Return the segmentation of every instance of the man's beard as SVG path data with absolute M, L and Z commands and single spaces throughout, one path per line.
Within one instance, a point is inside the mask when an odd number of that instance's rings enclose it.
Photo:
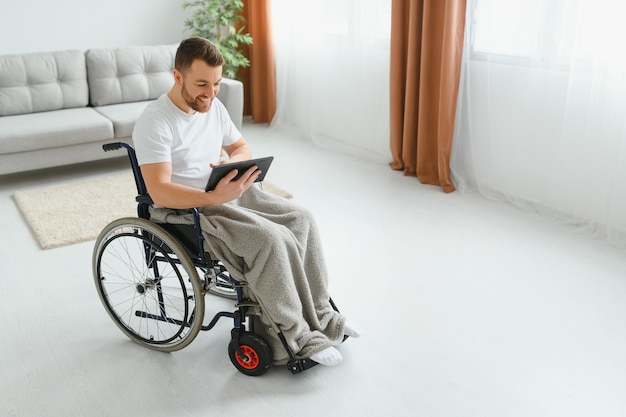
M 188 93 L 183 81 L 181 88 L 181 94 L 186 104 L 190 107 L 195 111 L 200 112 L 208 112 L 212 103 L 212 99 L 209 99 L 208 102 L 202 101 L 199 98 L 203 96 L 198 96 L 194 98 Z

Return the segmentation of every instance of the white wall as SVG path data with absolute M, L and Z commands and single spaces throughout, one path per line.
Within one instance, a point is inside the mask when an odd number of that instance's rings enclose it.
M 0 54 L 22 53 L 71 49 L 85 50 L 95 47 L 118 47 L 169 44 L 178 42 L 188 35 L 184 28 L 184 21 L 192 12 L 182 9 L 182 0 L 0 0 Z

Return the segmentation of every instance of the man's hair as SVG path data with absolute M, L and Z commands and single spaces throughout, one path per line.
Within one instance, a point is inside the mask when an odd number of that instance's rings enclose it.
M 177 50 L 175 58 L 175 68 L 182 73 L 189 69 L 195 59 L 201 59 L 207 63 L 211 67 L 223 66 L 225 62 L 224 58 L 219 49 L 213 42 L 201 37 L 192 37 L 182 41 Z

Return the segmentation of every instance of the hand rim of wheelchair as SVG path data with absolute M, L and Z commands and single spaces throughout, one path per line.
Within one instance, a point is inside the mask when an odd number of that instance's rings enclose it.
M 129 217 L 118 219 L 108 224 L 101 232 L 96 241 L 93 254 L 93 269 L 94 279 L 99 297 L 109 315 L 120 329 L 134 342 L 155 350 L 169 352 L 180 350 L 190 344 L 200 331 L 204 314 L 204 295 L 196 268 L 180 243 L 161 227 L 146 219 Z M 154 250 L 154 255 L 146 256 L 146 250 Z M 137 259 L 151 259 L 142 265 Z M 160 276 L 155 278 L 155 263 Z M 135 251 L 135 258 L 129 255 L 130 250 Z M 122 270 L 114 270 L 114 264 Z

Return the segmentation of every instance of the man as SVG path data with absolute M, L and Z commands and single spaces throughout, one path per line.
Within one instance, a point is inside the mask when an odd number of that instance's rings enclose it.
M 208 251 L 222 261 L 235 278 L 246 281 L 255 298 L 263 303 L 264 309 L 261 320 L 267 315 L 277 324 L 294 352 L 301 357 L 307 357 L 321 364 L 331 366 L 342 362 L 342 356 L 335 346 L 341 343 L 344 335 L 359 337 L 358 331 L 346 324 L 345 317 L 333 310 L 329 302 L 326 269 L 316 224 L 308 211 L 287 200 L 263 192 L 254 182 L 260 173 L 255 167 L 250 168 L 238 180 L 232 181 L 238 173 L 234 170 L 221 180 L 213 191 L 205 192 L 204 187 L 212 168 L 219 163 L 221 150 L 225 150 L 231 162 L 251 159 L 251 152 L 246 142 L 230 119 L 224 106 L 216 97 L 219 91 L 224 59 L 216 46 L 206 39 L 195 37 L 182 41 L 176 52 L 173 88 L 148 106 L 137 122 L 133 134 L 137 157 L 148 190 L 157 208 L 152 211 L 152 218 L 163 221 L 176 214 L 163 208 L 178 209 L 198 207 L 202 215 L 202 230 L 208 237 L 206 244 Z M 278 363 L 286 359 L 286 352 L 282 357 L 275 337 L 269 342 Z

